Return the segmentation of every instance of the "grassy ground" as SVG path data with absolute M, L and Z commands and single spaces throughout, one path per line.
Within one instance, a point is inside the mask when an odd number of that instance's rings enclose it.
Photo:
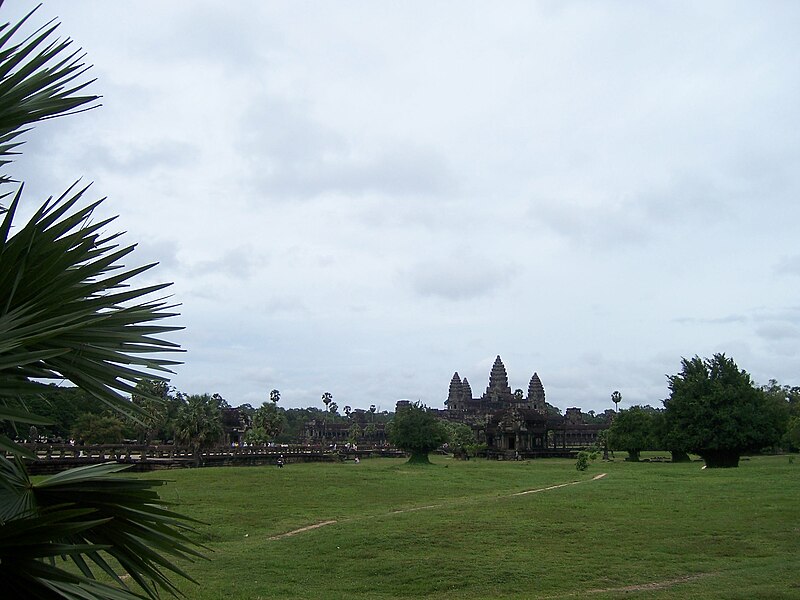
M 438 456 L 431 467 L 410 467 L 397 460 L 366 460 L 358 464 L 291 464 L 282 470 L 272 467 L 198 469 L 154 473 L 150 476 L 174 480 L 163 489 L 163 498 L 177 503 L 178 510 L 208 523 L 198 528 L 203 542 L 212 548 L 211 560 L 187 567 L 201 585 L 181 584 L 189 599 L 346 599 L 621 598 L 724 598 L 729 599 L 800 598 L 800 463 L 783 456 L 746 459 L 737 470 L 700 470 L 701 464 L 595 462 L 585 474 L 576 471 L 572 460 L 546 460 L 519 462 L 456 461 Z M 337 522 L 286 537 L 275 537 L 325 520 Z M 523 495 L 512 494 L 572 482 L 581 483 Z

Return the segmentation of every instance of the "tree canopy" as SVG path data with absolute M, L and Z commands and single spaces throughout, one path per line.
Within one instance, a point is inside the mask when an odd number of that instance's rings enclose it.
M 703 359 L 697 356 L 691 359 L 683 359 L 680 373 L 668 377 L 671 396 L 664 401 L 667 436 L 672 446 L 700 455 L 709 467 L 737 467 L 742 452 L 757 451 L 778 442 L 786 428 L 787 412 L 785 403 L 754 386 L 748 373 L 739 369 L 734 360 L 722 354 L 716 354 L 710 359 Z
M 443 423 L 421 403 L 417 402 L 404 407 L 398 407 L 393 419 L 387 426 L 387 432 L 389 441 L 398 448 L 410 454 L 409 463 L 429 464 L 428 454 L 439 447 L 447 441 L 448 435 Z
M 627 451 L 630 461 L 638 461 L 641 451 L 652 447 L 654 439 L 653 435 L 654 409 L 637 405 L 630 408 L 621 410 L 614 418 L 608 433 L 608 440 L 610 449 Z

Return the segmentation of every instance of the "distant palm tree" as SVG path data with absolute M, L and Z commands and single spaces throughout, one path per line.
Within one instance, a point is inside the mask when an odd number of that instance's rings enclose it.
M 277 404 L 280 400 L 281 396 L 280 391 L 276 389 L 274 389 L 270 391 L 270 399 L 273 403 Z
M 622 400 L 622 396 L 620 392 L 618 391 L 614 391 L 611 395 L 612 402 L 615 404 L 615 412 L 618 412 L 618 405 Z
M 120 412 L 139 418 L 146 414 L 127 397 L 143 379 L 163 379 L 173 361 L 158 357 L 160 352 L 180 350 L 160 336 L 179 328 L 163 325 L 160 320 L 174 315 L 164 299 L 147 300 L 169 284 L 135 287 L 130 281 L 155 265 L 126 269 L 121 262 L 135 247 L 119 247 L 117 235 L 104 230 L 113 219 L 92 219 L 93 211 L 103 201 L 84 202 L 85 187 L 74 185 L 56 199 L 50 198 L 34 210 L 26 209 L 27 222 L 17 223 L 23 187 L 0 193 L 0 201 L 9 203 L 0 209 L 0 422 L 31 425 L 49 424 L 14 399 L 44 389 L 47 381 L 70 382 Z M 163 482 L 115 476 L 125 466 L 114 463 L 77 468 L 32 482 L 21 459 L 31 454 L 5 436 L 0 436 L 0 589 L 6 598 L 80 598 L 84 600 L 158 598 L 160 591 L 179 593 L 167 576 L 170 572 L 189 577 L 175 564 L 199 555 L 195 544 L 185 536 L 187 519 L 165 509 L 157 491 Z M 32 13 L 15 25 L 0 25 L 0 168 L 14 159 L 20 135 L 35 122 L 96 107 L 97 95 L 80 95 L 87 84 L 82 53 L 72 50 L 69 38 L 54 38 L 57 23 L 51 22 L 31 35 L 19 32 Z M 12 179 L 0 174 L 0 185 L 5 189 Z M 130 590 L 124 578 L 141 589 L 140 593 Z M 108 583 L 97 581 L 97 571 L 102 571 Z M 74 564 L 62 569 L 65 559 Z

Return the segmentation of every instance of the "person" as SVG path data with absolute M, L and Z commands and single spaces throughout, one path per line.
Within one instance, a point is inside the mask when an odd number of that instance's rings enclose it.
M 360 462 L 360 460 L 358 456 L 357 455 L 354 459 L 355 464 L 359 464 Z
M 284 459 L 283 455 L 280 455 L 277 462 L 277 466 L 280 468 L 283 468 L 284 463 Z

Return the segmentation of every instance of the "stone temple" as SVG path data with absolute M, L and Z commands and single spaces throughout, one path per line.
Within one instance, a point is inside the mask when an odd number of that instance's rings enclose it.
M 493 364 L 486 389 L 480 397 L 474 398 L 471 386 L 466 377 L 462 379 L 456 371 L 451 380 L 443 416 L 448 420 L 467 424 L 471 427 L 478 443 L 486 444 L 488 456 L 500 458 L 528 458 L 550 456 L 572 456 L 580 449 L 594 444 L 600 431 L 607 428 L 607 424 L 586 424 L 579 408 L 568 408 L 563 417 L 554 410 L 548 411 L 544 387 L 537 373 L 533 373 L 528 385 L 527 396 L 523 390 L 512 392 L 504 364 L 498 354 Z

